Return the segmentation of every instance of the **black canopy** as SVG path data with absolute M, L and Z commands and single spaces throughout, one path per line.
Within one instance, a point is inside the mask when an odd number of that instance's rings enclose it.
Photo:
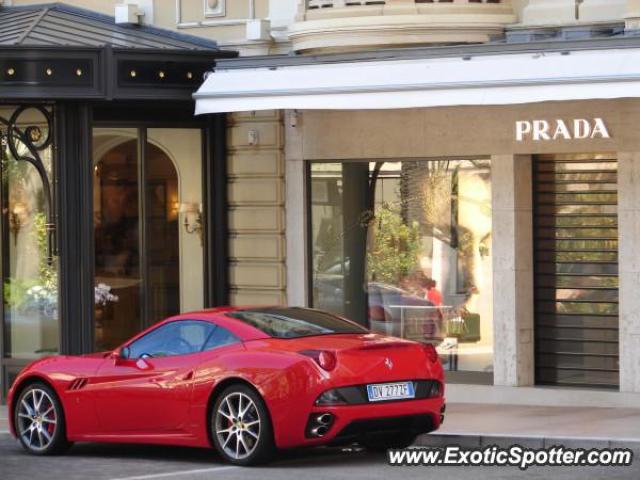
M 0 98 L 4 99 L 152 99 L 187 100 L 202 82 L 204 73 L 211 69 L 216 58 L 236 56 L 236 52 L 220 51 L 214 41 L 153 27 L 133 25 L 118 25 L 112 17 L 58 3 L 13 7 L 0 7 Z

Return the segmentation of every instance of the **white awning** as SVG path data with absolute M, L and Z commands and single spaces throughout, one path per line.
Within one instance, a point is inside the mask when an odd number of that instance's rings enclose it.
M 211 73 L 194 96 L 196 100 L 196 114 L 277 109 L 385 109 L 444 106 L 517 104 L 558 100 L 603 99 L 630 97 L 640 97 L 640 48 L 485 55 L 468 58 L 449 58 L 358 62 L 260 68 L 217 70 Z

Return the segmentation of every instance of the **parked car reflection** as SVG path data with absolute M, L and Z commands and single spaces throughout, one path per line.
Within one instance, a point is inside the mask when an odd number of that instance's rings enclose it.
M 450 307 L 440 307 L 428 300 L 395 286 L 379 282 L 369 282 L 367 286 L 368 302 L 368 326 L 372 331 L 404 338 L 437 344 L 443 340 L 444 335 L 443 311 Z M 316 290 L 317 306 L 330 311 L 344 313 L 344 276 L 336 265 L 317 277 L 315 286 Z

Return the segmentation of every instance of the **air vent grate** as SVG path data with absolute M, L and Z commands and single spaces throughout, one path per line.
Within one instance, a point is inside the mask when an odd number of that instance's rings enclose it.
M 72 381 L 69 385 L 68 390 L 79 390 L 83 388 L 87 385 L 89 379 L 85 378 L 76 378 L 76 379 Z

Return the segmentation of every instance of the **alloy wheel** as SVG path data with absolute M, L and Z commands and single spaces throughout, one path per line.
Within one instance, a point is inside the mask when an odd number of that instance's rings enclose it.
M 46 449 L 50 446 L 54 438 L 58 424 L 58 412 L 51 396 L 44 390 L 37 388 L 33 388 L 22 398 L 18 407 L 17 422 L 17 430 L 25 445 L 30 449 L 36 451 L 42 451 Z
M 257 406 L 249 396 L 241 392 L 236 391 L 229 394 L 220 402 L 214 418 L 214 432 L 222 449 L 231 458 L 239 460 L 249 457 L 255 450 L 260 440 L 261 426 L 261 419 Z

